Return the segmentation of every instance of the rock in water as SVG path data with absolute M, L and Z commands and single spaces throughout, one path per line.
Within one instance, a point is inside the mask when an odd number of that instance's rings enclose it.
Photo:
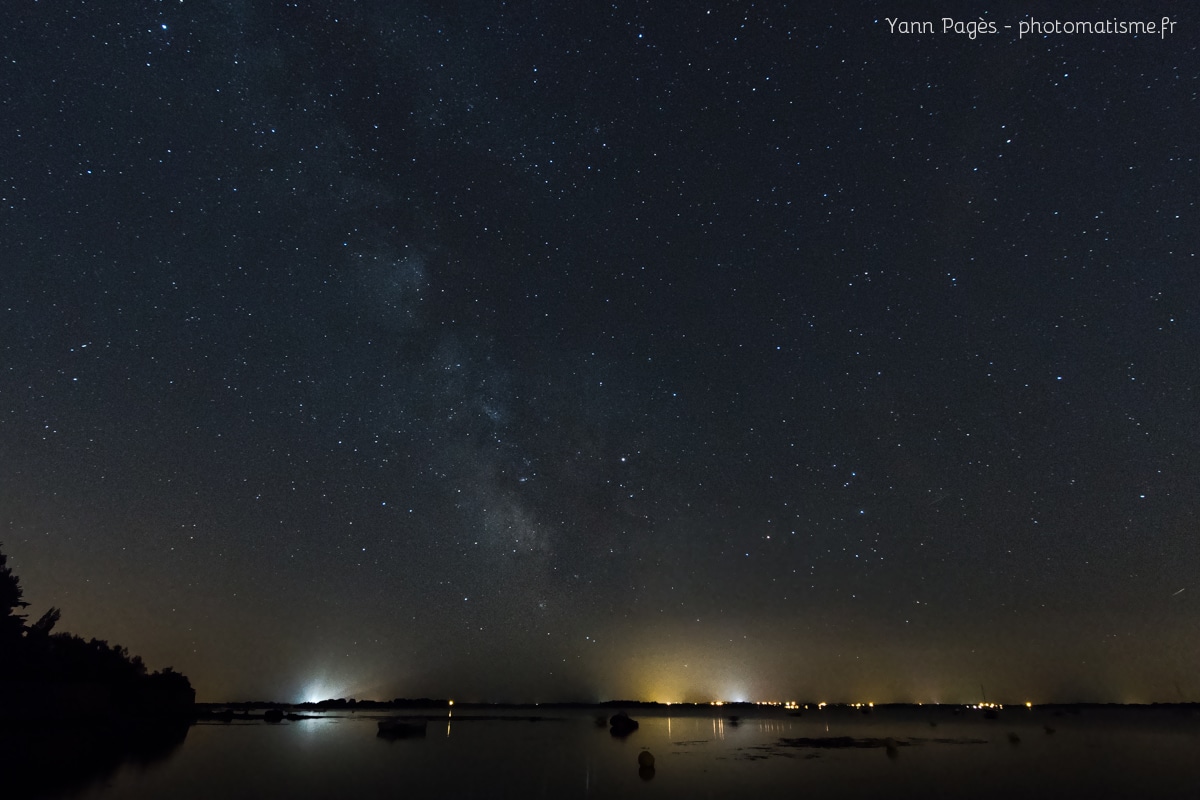
M 655 758 L 648 750 L 642 750 L 638 756 L 638 761 L 639 767 L 646 768 L 654 768 L 655 764 Z
M 610 718 L 610 733 L 614 736 L 623 737 L 628 735 L 638 728 L 638 722 L 632 719 L 624 712 L 619 712 Z

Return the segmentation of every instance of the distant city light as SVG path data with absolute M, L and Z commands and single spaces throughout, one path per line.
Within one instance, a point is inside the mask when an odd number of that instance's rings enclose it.
M 318 683 L 313 683 L 305 688 L 302 695 L 302 702 L 314 703 L 318 703 L 324 700 L 329 699 L 333 696 L 329 690 L 325 685 Z

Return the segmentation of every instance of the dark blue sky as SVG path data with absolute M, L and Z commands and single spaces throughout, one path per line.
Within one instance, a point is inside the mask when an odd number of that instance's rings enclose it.
M 65 630 L 109 639 L 189 675 L 202 699 L 446 696 L 480 699 L 773 699 L 976 700 L 981 682 L 995 699 L 1197 700 L 1200 463 L 1197 90 L 1200 68 L 1192 19 L 1168 35 L 894 35 L 884 17 L 916 14 L 866 3 L 717 5 L 349 3 L 20 3 L 0 36 L 0 538 L 36 612 L 60 605 Z M 1058 9 L 1060 19 L 1159 20 L 1162 8 Z M 979 8 L 963 13 L 1014 26 L 1024 17 Z

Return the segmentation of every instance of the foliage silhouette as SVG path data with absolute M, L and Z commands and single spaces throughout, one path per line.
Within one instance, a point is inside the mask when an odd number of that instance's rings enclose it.
M 179 714 L 191 715 L 194 703 L 194 692 L 187 677 L 169 668 L 149 674 L 140 656 L 131 656 L 126 648 L 97 639 L 86 640 L 73 634 L 52 632 L 61 616 L 60 609 L 53 607 L 30 625 L 21 610 L 27 607 L 19 581 L 7 564 L 7 556 L 0 551 L 0 681 L 9 691 L 0 691 L 0 719 L 16 716 L 61 716 L 73 713 L 72 706 L 90 706 L 89 712 L 112 715 Z
M 26 636 L 33 638 L 47 638 L 61 617 L 61 611 L 55 607 L 51 607 L 38 621 L 27 627 Z
M 111 777 L 125 762 L 147 764 L 166 758 L 183 743 L 194 716 L 194 692 L 187 677 L 169 668 L 149 674 L 140 657 L 106 641 L 53 632 L 62 612 L 53 606 L 35 622 L 27 624 L 22 587 L 0 551 L 0 797 L 59 797 Z
M 0 551 L 0 644 L 9 645 L 21 637 L 24 630 L 25 615 L 19 613 L 20 609 L 26 608 L 29 604 L 23 601 L 23 593 L 18 580 L 7 565 L 7 556 Z

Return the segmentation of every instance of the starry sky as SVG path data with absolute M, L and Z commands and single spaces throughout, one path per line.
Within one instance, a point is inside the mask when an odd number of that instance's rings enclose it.
M 989 35 L 942 34 L 940 17 L 909 4 L 428 2 L 16 2 L 0 35 L 0 539 L 36 616 L 59 605 L 65 631 L 107 639 L 190 676 L 201 700 L 432 696 L 495 701 L 764 699 L 909 701 L 1200 700 L 1200 361 L 1199 62 L 1194 18 L 1178 17 L 1172 35 L 1016 35 L 1024 11 L 963 7 L 964 18 L 1015 26 Z M 1175 3 L 1054 8 L 1059 19 L 1159 20 Z M 894 34 L 886 17 L 933 21 L 936 34 Z

